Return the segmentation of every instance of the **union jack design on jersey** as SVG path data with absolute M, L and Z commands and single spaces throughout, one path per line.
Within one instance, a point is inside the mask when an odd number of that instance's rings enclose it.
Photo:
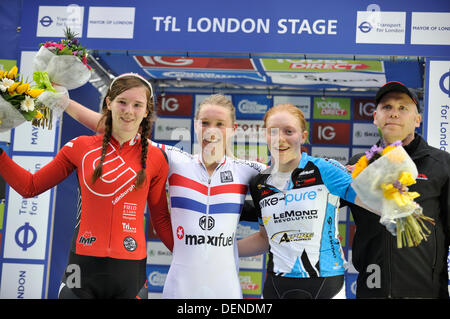
M 237 225 L 247 192 L 250 179 L 266 167 L 264 164 L 240 160 L 231 157 L 225 156 L 210 177 L 207 172 L 199 155 L 191 155 L 171 146 L 159 145 L 167 153 L 169 164 L 169 189 L 172 227 L 174 234 L 174 241 L 173 260 L 166 279 L 163 294 L 163 298 L 242 298 L 242 294 L 238 274 L 238 262 L 235 241 Z

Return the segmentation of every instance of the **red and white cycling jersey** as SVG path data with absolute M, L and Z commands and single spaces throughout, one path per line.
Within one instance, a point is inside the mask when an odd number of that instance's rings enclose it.
M 171 218 L 174 240 L 173 259 L 164 286 L 163 297 L 183 299 L 190 298 L 242 298 L 242 294 L 238 274 L 238 262 L 236 240 L 236 232 L 242 207 L 244 203 L 250 179 L 267 166 L 260 163 L 241 160 L 226 156 L 210 177 L 199 155 L 191 155 L 175 147 L 160 145 L 165 151 L 168 157 L 169 165 L 169 190 L 171 209 Z
M 152 145 L 148 146 L 146 170 L 146 181 L 137 189 L 135 185 L 137 173 L 141 168 L 141 147 L 139 136 L 121 145 L 111 136 L 103 164 L 102 176 L 92 183 L 92 174 L 100 159 L 103 140 L 103 135 L 83 136 L 74 139 L 64 145 L 53 160 L 33 175 L 15 163 L 3 152 L 0 156 L 0 173 L 9 185 L 24 197 L 33 197 L 57 185 L 76 169 L 81 199 L 71 251 L 81 255 L 139 260 L 146 257 L 146 244 L 144 222 L 145 203 L 148 203 L 152 222 L 159 236 L 169 249 L 172 249 L 173 241 L 165 187 L 168 170 L 168 164 L 164 153 Z

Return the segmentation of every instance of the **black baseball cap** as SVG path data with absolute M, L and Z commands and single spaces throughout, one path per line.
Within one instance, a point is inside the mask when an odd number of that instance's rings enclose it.
M 407 94 L 413 101 L 416 105 L 418 111 L 420 114 L 420 106 L 419 101 L 417 95 L 406 87 L 403 83 L 396 81 L 390 81 L 385 84 L 380 88 L 376 94 L 375 101 L 376 99 L 376 104 L 377 106 L 385 94 L 392 92 L 399 92 Z

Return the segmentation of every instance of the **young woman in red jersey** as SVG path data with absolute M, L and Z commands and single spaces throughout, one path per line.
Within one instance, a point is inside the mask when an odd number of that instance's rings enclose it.
M 25 197 L 33 197 L 57 185 L 76 169 L 81 199 L 67 268 L 60 287 L 59 298 L 147 298 L 148 294 L 146 279 L 146 245 L 144 221 L 145 208 L 148 203 L 152 223 L 161 239 L 168 248 L 172 249 L 173 241 L 165 187 L 168 171 L 167 158 L 162 150 L 149 144 L 148 139 L 151 131 L 153 110 L 153 93 L 151 85 L 143 78 L 135 74 L 123 74 L 113 81 L 103 102 L 103 112 L 102 119 L 105 129 L 103 134 L 92 136 L 80 136 L 65 144 L 51 162 L 33 174 L 17 165 L 0 148 L 0 174 L 12 188 Z

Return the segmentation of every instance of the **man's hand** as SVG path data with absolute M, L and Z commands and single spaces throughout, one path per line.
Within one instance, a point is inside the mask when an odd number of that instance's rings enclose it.
M 345 167 L 349 173 L 352 173 L 354 169 L 356 164 L 352 165 L 345 165 Z

